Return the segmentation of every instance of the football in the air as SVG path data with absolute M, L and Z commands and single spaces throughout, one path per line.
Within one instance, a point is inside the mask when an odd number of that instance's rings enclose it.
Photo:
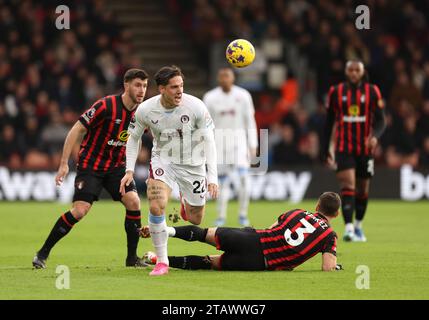
M 253 46 L 249 41 L 242 39 L 238 39 L 233 41 L 227 46 L 226 53 L 226 58 L 229 63 L 233 66 L 238 68 L 242 68 L 248 66 L 254 61 L 255 57 L 255 50 Z

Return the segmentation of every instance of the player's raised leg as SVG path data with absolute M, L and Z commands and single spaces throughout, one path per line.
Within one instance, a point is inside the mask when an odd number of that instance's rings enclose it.
M 195 225 L 199 225 L 202 221 L 204 216 L 205 210 L 205 205 L 199 206 L 190 205 L 186 200 L 187 199 L 183 199 L 182 202 L 183 202 L 183 206 L 186 216 L 186 220 Z
M 337 172 L 337 179 L 339 183 L 341 191 L 342 212 L 345 224 L 345 233 L 343 237 L 344 241 L 354 241 L 354 233 L 353 216 L 355 209 L 355 169 L 353 168 L 351 169 L 347 169 Z
M 170 237 L 178 238 L 190 242 L 197 241 L 209 244 L 216 246 L 215 235 L 217 227 L 211 228 L 201 228 L 197 226 L 191 225 L 186 226 L 172 227 L 167 226 L 167 232 Z M 141 230 L 141 235 L 143 238 L 147 238 L 151 236 L 148 226 L 144 226 Z
M 169 236 L 181 239 L 190 242 L 197 241 L 216 246 L 215 235 L 217 228 L 202 228 L 191 225 L 186 226 L 176 227 L 167 227 L 168 229 Z M 219 261 L 218 256 L 202 256 L 191 255 L 187 256 L 168 256 L 170 267 L 192 270 L 205 269 L 219 269 L 215 267 L 219 265 Z M 158 257 L 149 252 L 144 255 L 149 259 L 148 262 L 158 262 Z M 143 228 L 147 231 L 147 227 Z
M 370 179 L 368 178 L 357 178 L 356 183 L 356 195 L 355 200 L 356 214 L 354 228 L 355 226 L 355 241 L 366 242 L 366 238 L 363 231 L 362 224 L 367 209 L 368 201 L 368 195 L 369 191 Z
M 190 225 L 191 226 L 175 227 L 169 227 L 169 229 L 174 229 L 169 232 L 170 236 L 181 239 L 187 241 L 197 241 L 210 244 L 215 246 L 215 239 L 214 235 L 217 228 L 213 228 L 205 229 Z M 212 269 L 214 265 L 212 259 L 208 256 L 204 256 L 190 255 L 188 256 L 169 256 L 169 262 L 171 267 L 192 270 L 206 269 L 204 270 Z
M 147 193 L 149 204 L 149 228 L 152 241 L 158 259 L 154 270 L 149 274 L 154 276 L 168 274 L 168 267 L 169 263 L 167 250 L 168 236 L 167 226 L 165 216 L 165 209 L 168 202 L 169 195 L 171 191 L 167 184 L 162 181 L 149 178 L 148 181 L 148 186 Z
M 181 195 L 181 215 L 184 220 L 196 225 L 201 224 L 205 212 L 206 196 L 208 190 L 213 199 L 217 198 L 217 185 L 214 185 L 216 190 L 213 190 L 213 184 L 209 185 L 207 191 L 206 182 L 206 178 L 203 174 L 205 169 L 201 166 L 201 175 L 191 174 L 185 170 L 182 170 L 178 168 L 175 169 L 175 176 Z
M 46 261 L 49 256 L 50 252 L 57 242 L 67 235 L 76 223 L 78 222 L 87 214 L 91 207 L 91 203 L 83 201 L 74 201 L 72 207 L 72 209 L 66 212 L 59 217 L 52 229 L 41 249 L 37 253 L 34 257 L 32 263 L 34 267 L 38 269 L 42 268 L 46 268 Z

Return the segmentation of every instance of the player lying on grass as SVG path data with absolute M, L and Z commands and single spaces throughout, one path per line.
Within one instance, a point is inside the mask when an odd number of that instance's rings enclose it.
M 194 255 L 177 257 L 169 255 L 170 267 L 193 270 L 204 269 L 253 271 L 272 270 L 292 270 L 318 253 L 322 253 L 322 271 L 331 271 L 342 268 L 337 264 L 336 253 L 337 235 L 330 226 L 330 221 L 338 216 L 341 203 L 339 195 L 333 192 L 325 192 L 320 196 L 314 213 L 298 209 L 292 210 L 279 216 L 278 220 L 267 229 L 239 228 L 223 228 L 225 227 L 203 229 L 196 226 L 168 227 L 169 236 L 189 241 L 198 241 L 213 245 L 219 250 L 225 251 L 222 255 L 199 256 Z M 148 227 L 143 227 L 141 233 L 142 237 L 149 237 Z M 156 256 L 152 253 L 145 254 L 152 263 L 156 262 Z

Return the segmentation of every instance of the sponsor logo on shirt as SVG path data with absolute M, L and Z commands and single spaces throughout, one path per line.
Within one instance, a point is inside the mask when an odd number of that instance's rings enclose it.
M 128 139 L 130 134 L 129 133 L 127 130 L 124 130 L 120 132 L 118 136 L 118 139 L 121 141 L 126 142 Z

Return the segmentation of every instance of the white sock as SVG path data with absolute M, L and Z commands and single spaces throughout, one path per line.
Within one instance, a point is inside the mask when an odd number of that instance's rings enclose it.
M 168 255 L 167 249 L 168 237 L 169 236 L 165 219 L 165 215 L 155 216 L 149 213 L 149 228 L 153 245 L 157 256 L 157 262 L 162 263 L 169 264 Z
M 362 220 L 355 220 L 355 226 L 354 224 L 355 228 L 362 229 Z
M 219 191 L 219 195 L 217 204 L 218 208 L 218 218 L 221 219 L 225 220 L 227 215 L 227 208 L 230 195 L 229 177 L 228 179 L 228 177 L 223 180 L 225 181 L 220 182 Z
M 354 227 L 353 223 L 347 223 L 345 226 L 346 233 L 350 232 L 354 232 Z
M 167 226 L 167 232 L 169 236 L 170 237 L 174 237 L 176 233 L 176 231 L 174 227 L 171 227 Z
M 247 174 L 245 175 L 240 176 L 240 189 L 238 194 L 239 206 L 239 216 L 242 217 L 247 217 L 248 213 L 249 197 L 249 178 Z

